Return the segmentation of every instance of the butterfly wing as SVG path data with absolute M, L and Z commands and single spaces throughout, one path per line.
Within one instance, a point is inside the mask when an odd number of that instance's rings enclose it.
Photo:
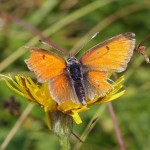
M 28 67 L 31 71 L 34 71 L 37 76 L 38 81 L 43 82 L 44 82 L 48 81 L 57 76 L 64 73 L 64 69 L 66 68 L 66 63 L 64 59 L 51 52 L 47 51 L 43 49 L 33 47 L 29 47 L 31 53 L 30 57 L 26 60 L 25 61 Z
M 39 82 L 47 82 L 49 83 L 49 87 L 50 93 L 53 99 L 59 104 L 71 100 L 72 102 L 79 103 L 79 101 L 71 85 L 71 81 L 69 77 L 66 73 L 65 71 L 66 67 L 66 63 L 65 60 L 53 53 L 45 50 L 43 49 L 32 47 L 27 47 L 29 48 L 31 52 L 31 56 L 26 60 L 25 61 L 28 67 L 31 71 L 34 71 L 37 76 Z
M 75 92 L 72 87 L 74 87 L 71 84 L 69 77 L 70 76 L 64 75 L 66 74 L 62 74 L 58 76 L 49 81 L 49 87 L 51 95 L 55 100 L 58 104 L 60 104 L 67 101 L 71 101 L 75 103 L 80 103 L 75 93 Z
M 81 63 L 85 66 L 90 70 L 96 70 L 110 72 L 121 72 L 125 70 L 130 59 L 133 53 L 134 47 L 135 49 L 135 44 L 134 33 L 124 33 L 126 34 L 121 34 L 110 39 L 105 41 L 105 42 L 99 44 L 92 48 L 84 54 L 81 58 Z
M 113 72 L 121 72 L 125 70 L 130 59 L 133 53 L 133 51 L 135 47 L 135 43 L 134 34 L 132 33 L 124 33 L 126 34 L 121 34 L 110 39 L 104 42 L 99 44 L 92 48 L 83 55 L 80 60 L 86 71 L 84 71 L 85 76 L 84 74 L 86 89 L 87 97 L 91 99 L 91 100 L 95 98 L 93 97 L 99 96 L 97 97 L 105 96 L 108 92 L 112 90 L 112 86 L 107 81 L 107 77 L 108 73 Z
M 88 71 L 88 72 L 85 76 L 85 84 L 87 97 L 91 100 L 92 100 L 96 97 L 102 97 L 106 95 L 106 94 L 112 90 L 112 86 L 107 82 L 107 74 L 106 72 L 94 71 Z

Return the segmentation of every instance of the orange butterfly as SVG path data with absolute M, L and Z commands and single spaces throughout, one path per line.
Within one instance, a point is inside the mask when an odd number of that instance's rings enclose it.
M 108 92 L 112 90 L 112 86 L 107 81 L 107 75 L 112 72 L 121 72 L 125 70 L 129 61 L 130 61 L 133 51 L 135 47 L 135 40 L 134 38 L 135 34 L 130 32 L 118 35 L 103 42 L 95 46 L 90 49 L 82 56 L 79 61 L 75 56 L 70 56 L 66 61 L 62 58 L 55 54 L 46 50 L 40 48 L 30 47 L 29 48 L 31 52 L 31 56 L 25 61 L 28 67 L 32 71 L 34 71 L 37 76 L 38 81 L 43 82 L 48 82 L 49 86 L 50 93 L 52 97 L 58 104 L 62 104 L 62 103 L 67 101 L 71 101 L 75 103 L 86 105 L 86 98 L 92 100 L 97 97 L 105 96 Z

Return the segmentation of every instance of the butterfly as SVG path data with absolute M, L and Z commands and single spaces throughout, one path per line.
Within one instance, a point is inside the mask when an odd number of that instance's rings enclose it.
M 108 74 L 115 72 L 120 72 L 124 71 L 127 67 L 127 65 L 131 58 L 135 47 L 135 42 L 136 42 L 134 38 L 135 34 L 130 32 L 126 32 L 128 33 L 121 34 L 113 37 L 103 42 L 96 45 L 83 54 L 79 60 L 74 56 L 70 55 L 66 60 L 54 53 L 40 48 L 34 47 L 29 47 L 31 54 L 29 58 L 25 61 L 29 69 L 35 73 L 39 82 L 48 82 L 50 94 L 53 99 L 60 105 L 65 102 L 70 101 L 74 103 L 85 105 L 87 98 L 92 100 L 96 97 L 102 97 L 112 90 L 113 88 L 107 79 Z

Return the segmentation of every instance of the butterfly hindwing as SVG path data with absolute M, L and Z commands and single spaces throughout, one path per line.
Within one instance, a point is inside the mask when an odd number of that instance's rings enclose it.
M 106 94 L 112 90 L 112 86 L 107 82 L 107 73 L 98 71 L 88 71 L 86 75 L 85 76 L 86 93 L 88 98 L 92 100 L 96 97 L 102 97 L 106 95 Z
M 56 77 L 49 81 L 49 87 L 52 98 L 59 104 L 60 104 L 67 101 L 71 101 L 75 103 L 79 103 L 79 101 L 75 93 L 71 84 L 71 82 L 68 76 L 64 74 L 60 75 Z
M 105 41 L 105 42 L 99 44 L 95 46 L 85 53 L 81 58 L 81 63 L 85 66 L 90 70 L 96 70 L 110 72 L 121 72 L 125 70 L 130 59 L 133 53 L 134 47 L 135 49 L 135 44 L 134 33 L 124 33 L 126 34 L 121 34 Z
M 48 81 L 57 76 L 64 73 L 64 69 L 66 68 L 66 63 L 64 59 L 51 52 L 47 51 L 43 49 L 33 47 L 29 47 L 31 53 L 30 57 L 26 60 L 25 61 L 27 65 L 30 70 L 35 72 L 39 81 L 42 82 Z

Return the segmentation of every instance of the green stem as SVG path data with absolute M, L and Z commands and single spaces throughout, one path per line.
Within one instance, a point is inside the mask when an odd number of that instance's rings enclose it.
M 58 112 L 52 112 L 50 113 L 51 119 L 51 124 L 52 130 L 57 136 L 59 140 L 61 148 L 61 150 L 69 150 L 71 149 L 70 145 L 70 141 L 69 140 L 72 129 L 72 118 L 70 116 L 57 111 Z

